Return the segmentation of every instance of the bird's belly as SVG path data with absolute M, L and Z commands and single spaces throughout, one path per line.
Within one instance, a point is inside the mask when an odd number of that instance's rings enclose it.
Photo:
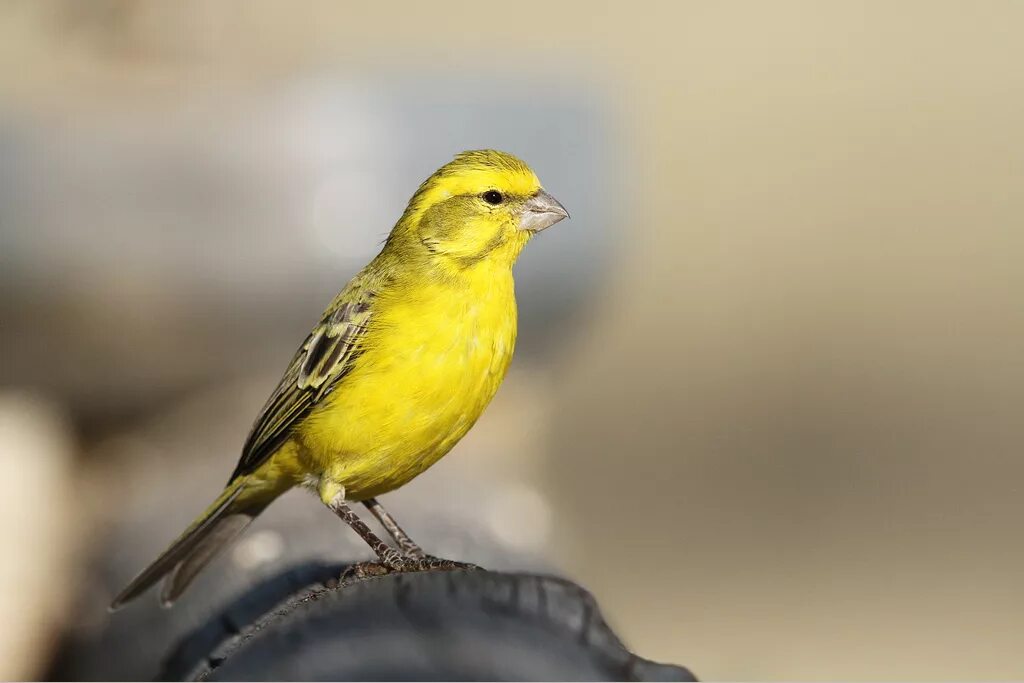
M 451 449 L 474 424 L 500 385 L 510 360 L 515 338 L 514 303 L 511 317 L 498 311 L 477 311 L 461 316 L 434 316 L 415 325 L 402 324 L 403 335 L 383 335 L 366 349 L 350 376 L 305 421 L 299 433 L 304 448 L 314 462 L 314 468 L 344 486 L 348 500 L 363 500 L 399 487 L 428 468 Z

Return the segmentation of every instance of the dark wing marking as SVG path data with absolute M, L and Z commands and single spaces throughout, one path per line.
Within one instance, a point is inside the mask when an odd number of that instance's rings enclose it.
M 253 426 L 243 449 L 243 453 L 230 481 L 255 470 L 289 438 L 292 429 L 319 401 L 336 387 L 338 382 L 350 372 L 360 351 L 360 343 L 371 317 L 370 304 L 374 294 L 355 283 L 341 294 L 307 338 L 293 359 L 278 386 L 271 395 Z

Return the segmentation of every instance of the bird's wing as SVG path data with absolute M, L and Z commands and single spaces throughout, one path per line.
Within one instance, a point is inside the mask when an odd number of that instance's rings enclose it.
M 229 481 L 255 470 L 287 440 L 293 427 L 325 396 L 335 389 L 341 379 L 350 372 L 360 351 L 361 342 L 371 318 L 371 302 L 375 293 L 356 279 L 335 300 L 295 355 L 283 377 L 263 408 L 248 437 L 238 464 Z

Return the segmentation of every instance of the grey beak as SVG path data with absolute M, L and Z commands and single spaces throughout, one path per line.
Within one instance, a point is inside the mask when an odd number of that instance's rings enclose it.
M 524 230 L 539 232 L 570 216 L 565 208 L 552 196 L 542 189 L 540 190 L 523 205 L 519 223 L 519 229 Z

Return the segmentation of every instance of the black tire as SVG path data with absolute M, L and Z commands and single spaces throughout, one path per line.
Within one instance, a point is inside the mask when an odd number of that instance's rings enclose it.
M 568 680 L 695 681 L 693 675 L 683 667 L 653 663 L 630 653 L 606 624 L 591 594 L 571 582 L 551 577 L 478 571 L 421 572 L 364 579 L 340 587 L 336 579 L 343 567 L 296 570 L 250 592 L 215 619 L 184 638 L 167 662 L 161 675 L 164 680 Z M 273 600 L 269 585 L 290 588 L 291 598 Z M 301 576 L 310 582 L 295 592 L 295 579 Z

